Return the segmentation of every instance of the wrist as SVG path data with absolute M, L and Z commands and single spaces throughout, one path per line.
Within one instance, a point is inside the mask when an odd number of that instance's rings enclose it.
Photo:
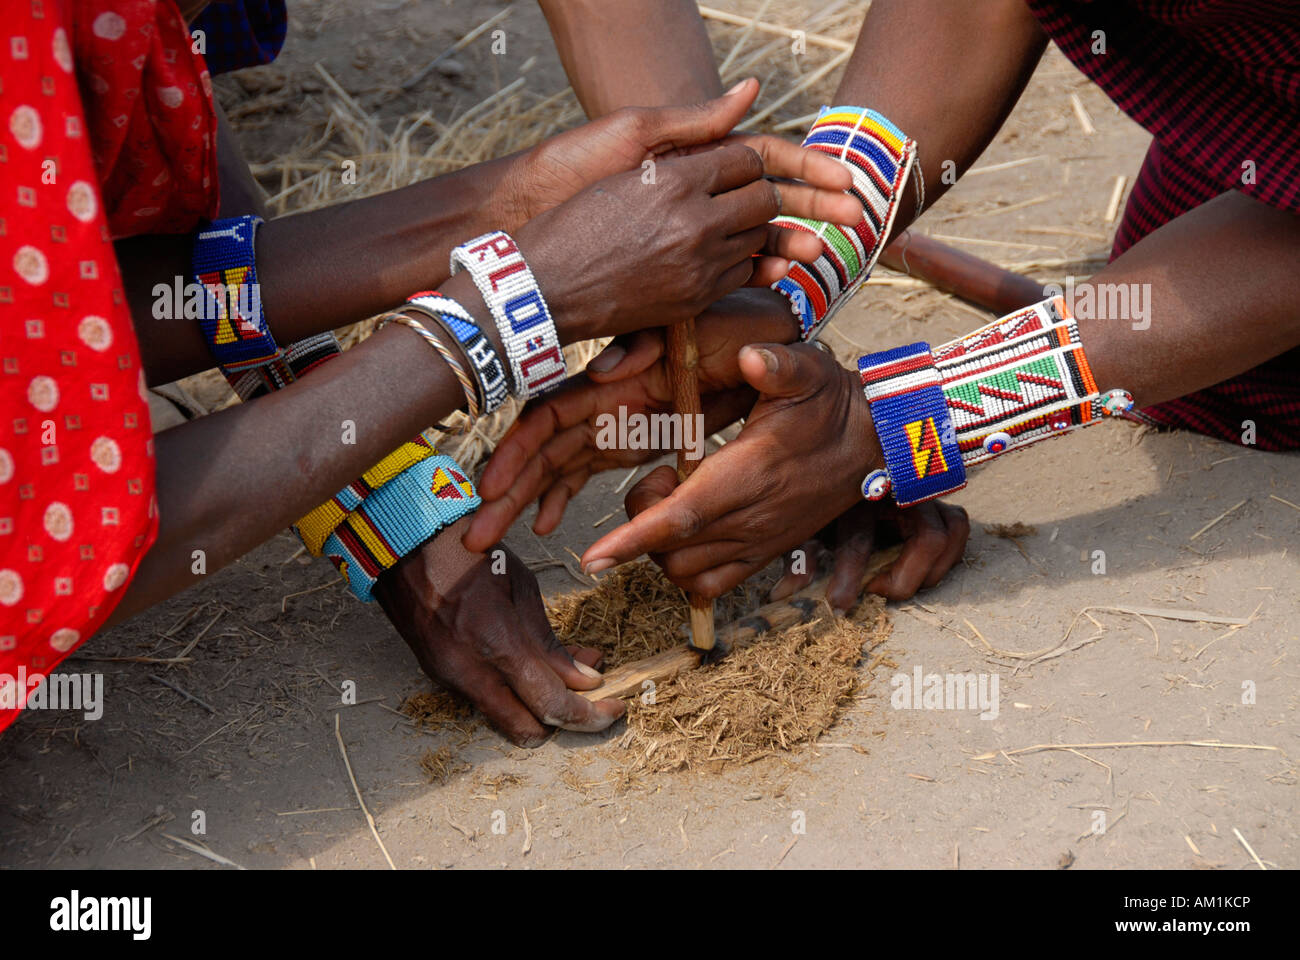
M 852 459 L 851 467 L 842 485 L 851 491 L 850 505 L 863 497 L 863 481 L 869 474 L 886 466 L 882 448 L 871 414 L 870 405 L 861 387 L 858 376 L 850 370 L 842 370 L 851 396 L 850 429 L 846 435 L 851 439 Z
M 517 152 L 482 165 L 488 167 L 487 175 L 491 177 L 491 183 L 486 200 L 482 208 L 485 214 L 474 233 L 485 233 L 497 228 L 513 235 L 521 229 L 536 213 L 523 186 L 531 181 L 530 170 L 535 160 L 535 152 L 531 149 Z
M 515 239 L 520 252 L 528 265 L 547 304 L 561 345 L 597 338 L 598 331 L 607 327 L 608 306 L 603 303 L 582 300 L 583 279 L 580 275 L 583 271 L 563 262 L 553 237 L 543 240 L 544 228 L 534 227 L 531 222 L 523 227 Z

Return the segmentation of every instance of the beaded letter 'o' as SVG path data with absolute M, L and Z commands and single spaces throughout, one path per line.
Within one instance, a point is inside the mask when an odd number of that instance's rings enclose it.
M 985 451 L 991 454 L 999 454 L 1005 451 L 1011 443 L 1011 439 L 1010 435 L 1004 432 L 995 432 L 986 437 L 983 443 Z
M 882 469 L 878 469 L 867 475 L 862 484 L 862 493 L 865 498 L 872 501 L 881 500 L 890 493 L 892 486 L 888 473 Z

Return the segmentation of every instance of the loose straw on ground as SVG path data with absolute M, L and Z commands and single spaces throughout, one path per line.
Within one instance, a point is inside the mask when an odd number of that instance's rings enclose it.
M 1096 131 L 1091 119 L 1081 100 L 1077 94 L 1072 92 L 1070 95 L 1071 106 L 1085 136 L 1092 136 Z
M 335 713 L 335 732 L 337 743 L 360 808 L 365 817 L 373 837 L 388 864 L 389 868 L 393 870 L 397 869 L 376 829 L 375 820 L 367 808 L 352 769 L 347 751 L 341 734 L 340 723 L 340 714 Z
M 1075 752 L 1082 749 L 1096 749 L 1150 747 L 1169 747 L 1180 746 L 1204 748 L 1256 750 L 1281 752 L 1281 748 L 1269 745 L 1229 743 L 1210 740 L 1177 740 L 1173 741 L 1129 741 L 1059 744 L 1040 744 L 1009 750 L 992 751 L 971 757 L 971 759 L 985 761 L 994 759 L 999 756 L 1012 756 L 1044 751 L 1060 750 L 1070 752 Z
M 749 27 L 757 31 L 795 39 L 797 34 L 802 34 L 802 39 L 810 44 L 851 53 L 854 47 L 853 43 L 828 36 L 806 32 L 760 21 L 757 17 L 751 18 L 734 14 L 711 7 L 700 5 L 699 10 L 701 16 L 706 19 L 710 19 L 736 26 Z
M 1114 221 L 1118 213 L 1127 180 L 1126 176 L 1121 174 L 1116 176 L 1112 193 L 1106 210 L 1105 219 L 1106 224 Z
M 246 868 L 200 844 L 178 837 L 163 832 L 162 837 L 198 855 L 221 865 L 230 866 L 242 871 Z

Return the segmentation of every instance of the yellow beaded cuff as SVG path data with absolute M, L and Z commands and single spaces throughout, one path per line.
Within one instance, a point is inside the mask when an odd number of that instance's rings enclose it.
M 438 453 L 426 431 L 414 440 L 404 443 L 329 500 L 314 509 L 298 521 L 295 528 L 312 556 L 321 556 L 326 541 L 368 495 L 411 467 Z

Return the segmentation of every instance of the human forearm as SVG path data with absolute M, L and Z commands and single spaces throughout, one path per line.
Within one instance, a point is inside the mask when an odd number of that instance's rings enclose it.
M 387 193 L 264 223 L 257 233 L 257 267 L 262 306 L 275 341 L 285 345 L 389 309 L 416 290 L 436 288 L 447 277 L 450 248 L 491 228 L 515 230 L 517 223 L 496 222 L 507 215 L 495 192 L 504 168 L 515 158 L 503 158 Z M 149 236 L 117 242 L 116 249 L 149 383 L 164 383 L 210 368 L 214 363 L 195 320 L 186 320 L 170 294 L 163 302 L 172 308 L 159 308 L 155 288 L 159 283 L 173 291 L 177 282 L 191 283 L 191 237 Z
M 693 0 L 622 0 L 617 4 L 604 0 L 539 0 L 572 87 L 588 116 L 593 119 L 625 106 L 661 106 L 697 103 L 716 96 L 723 91 L 708 34 Z
M 868 107 L 882 113 L 917 143 L 925 185 L 926 206 L 933 205 L 984 151 L 1016 103 L 1048 42 L 1023 0 L 876 0 L 866 15 L 853 53 L 834 97 L 835 103 Z M 893 235 L 902 231 L 916 216 L 916 195 L 910 190 L 902 197 Z M 943 176 L 950 169 L 956 176 Z
M 1226 380 L 1300 344 L 1300 315 L 1294 307 L 1300 298 L 1300 216 L 1274 209 L 1233 191 L 1191 211 L 1143 239 L 1088 281 L 1097 300 L 1109 298 L 1107 289 L 1126 290 L 1130 307 L 1123 317 L 1080 318 L 1080 331 L 1099 385 L 1128 388 L 1139 407 L 1156 404 Z
M 389 328 L 282 391 L 163 432 L 156 437 L 156 485 L 160 520 L 158 536 L 113 617 L 118 621 L 190 585 L 196 580 L 194 551 L 202 550 L 201 573 L 213 573 L 322 503 L 404 441 L 462 404 L 462 390 L 446 366 L 409 330 Z

